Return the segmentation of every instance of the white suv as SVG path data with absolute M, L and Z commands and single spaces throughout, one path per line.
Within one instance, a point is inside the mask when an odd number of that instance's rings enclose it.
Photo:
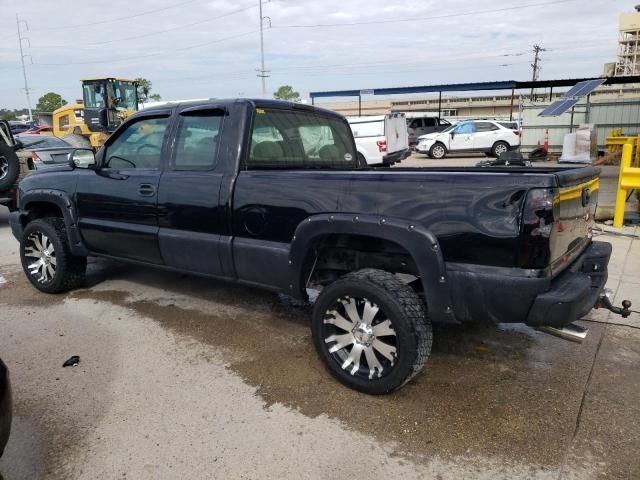
M 447 153 L 475 153 L 479 152 L 489 154 L 497 157 L 509 150 L 515 149 L 520 146 L 520 131 L 511 127 L 516 127 L 518 123 L 489 120 L 474 120 L 461 122 L 441 132 L 427 134 L 419 137 L 416 151 L 428 155 L 432 158 L 441 159 L 445 157 Z

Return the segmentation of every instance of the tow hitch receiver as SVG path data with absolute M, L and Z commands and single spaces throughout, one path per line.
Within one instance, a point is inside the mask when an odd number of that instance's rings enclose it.
M 583 342 L 589 332 L 589 329 L 580 326 L 572 323 L 561 328 L 557 328 L 548 326 L 537 327 L 537 330 L 571 341 L 579 343 Z
M 630 309 L 632 305 L 631 301 L 627 300 L 622 300 L 622 307 L 616 307 L 612 304 L 613 290 L 605 288 L 603 289 L 595 308 L 605 308 L 616 314 L 620 315 L 624 318 L 627 318 L 631 313 Z

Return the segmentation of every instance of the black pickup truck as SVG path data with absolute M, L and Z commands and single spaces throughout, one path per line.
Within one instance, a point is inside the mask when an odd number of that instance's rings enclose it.
M 458 323 L 471 321 L 520 322 L 531 326 L 563 328 L 595 307 L 606 281 L 611 245 L 592 241 L 591 230 L 599 185 L 599 170 L 592 168 L 365 168 L 358 166 L 356 148 L 348 123 L 338 114 L 323 109 L 277 101 L 239 99 L 170 104 L 140 111 L 119 127 L 96 155 L 80 148 L 73 153 L 68 169 L 30 174 L 19 184 L 18 210 L 11 215 L 12 230 L 19 242 L 23 269 L 33 285 L 41 291 L 55 294 L 81 285 L 87 256 L 100 256 L 222 279 L 281 292 L 303 301 L 316 296 L 311 325 L 316 350 L 333 375 L 348 386 L 369 393 L 385 393 L 405 385 L 422 367 L 431 351 L 432 322 Z

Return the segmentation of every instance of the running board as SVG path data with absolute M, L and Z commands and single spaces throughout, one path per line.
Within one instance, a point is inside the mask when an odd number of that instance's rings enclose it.
M 580 326 L 572 323 L 560 328 L 545 326 L 537 327 L 537 331 L 538 330 L 563 339 L 579 343 L 582 343 L 586 338 L 589 332 L 589 329 Z

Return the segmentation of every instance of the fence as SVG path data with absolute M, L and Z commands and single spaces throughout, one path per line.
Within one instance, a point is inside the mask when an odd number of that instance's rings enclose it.
M 593 123 L 597 128 L 598 150 L 607 151 L 606 140 L 612 129 L 622 129 L 625 135 L 633 136 L 640 133 L 640 98 L 591 102 L 585 101 L 576 105 L 573 114 L 569 111 L 557 117 L 542 117 L 538 116 L 550 103 L 521 106 L 520 116 L 522 128 L 522 152 L 529 152 L 544 142 L 545 130 L 549 132 L 549 152 L 560 153 L 562 149 L 564 135 L 577 128 L 580 123 Z

